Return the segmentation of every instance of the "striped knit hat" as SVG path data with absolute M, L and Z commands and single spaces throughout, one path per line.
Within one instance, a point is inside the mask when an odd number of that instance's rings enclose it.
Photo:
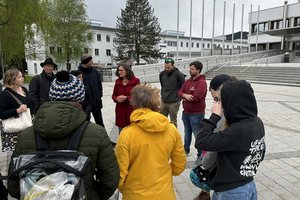
M 51 101 L 69 101 L 80 102 L 84 101 L 85 94 L 85 90 L 83 85 L 81 81 L 77 78 L 66 71 L 59 71 L 61 72 L 57 72 L 56 77 L 52 83 L 50 89 L 49 93 L 49 97 Z

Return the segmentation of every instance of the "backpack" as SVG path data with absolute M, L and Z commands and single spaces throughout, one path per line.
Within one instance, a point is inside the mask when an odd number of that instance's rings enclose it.
M 11 169 L 10 178 L 11 179 L 19 180 L 20 188 L 20 199 L 29 200 L 54 199 L 67 200 L 83 200 L 87 198 L 86 193 L 85 184 L 83 180 L 86 170 L 90 162 L 90 159 L 82 153 L 77 151 L 81 137 L 89 123 L 86 120 L 70 137 L 67 149 L 63 150 L 50 150 L 47 141 L 38 134 L 36 132 L 36 137 L 37 151 L 32 153 L 20 155 L 12 158 L 10 169 Z

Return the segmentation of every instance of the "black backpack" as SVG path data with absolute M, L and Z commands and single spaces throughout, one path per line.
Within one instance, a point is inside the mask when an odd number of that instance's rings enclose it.
M 50 150 L 48 142 L 38 134 L 36 134 L 37 151 L 29 154 L 23 154 L 16 157 L 12 158 L 10 169 L 11 168 L 10 179 L 19 179 L 20 185 L 20 195 L 21 199 L 27 198 L 32 199 L 53 199 L 76 200 L 82 200 L 86 199 L 86 191 L 85 184 L 83 180 L 86 170 L 90 162 L 90 159 L 82 153 L 77 151 L 81 139 L 81 135 L 85 132 L 86 127 L 88 126 L 89 122 L 85 121 L 70 137 L 68 147 L 64 150 Z

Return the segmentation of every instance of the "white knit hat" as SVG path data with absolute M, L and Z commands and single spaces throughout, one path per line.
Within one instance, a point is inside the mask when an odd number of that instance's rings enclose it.
M 80 102 L 84 101 L 85 93 L 84 85 L 82 83 L 79 79 L 65 71 L 59 71 L 61 72 L 57 72 L 56 77 L 52 83 L 50 89 L 49 93 L 49 97 L 51 101 L 69 101 Z

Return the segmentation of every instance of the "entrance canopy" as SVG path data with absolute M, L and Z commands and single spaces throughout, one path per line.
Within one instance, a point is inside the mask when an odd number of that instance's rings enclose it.
M 263 33 L 273 36 L 282 36 L 286 35 L 290 37 L 299 36 L 300 34 L 300 27 L 298 26 L 299 27 L 294 27 L 290 28 L 280 29 L 265 31 Z

